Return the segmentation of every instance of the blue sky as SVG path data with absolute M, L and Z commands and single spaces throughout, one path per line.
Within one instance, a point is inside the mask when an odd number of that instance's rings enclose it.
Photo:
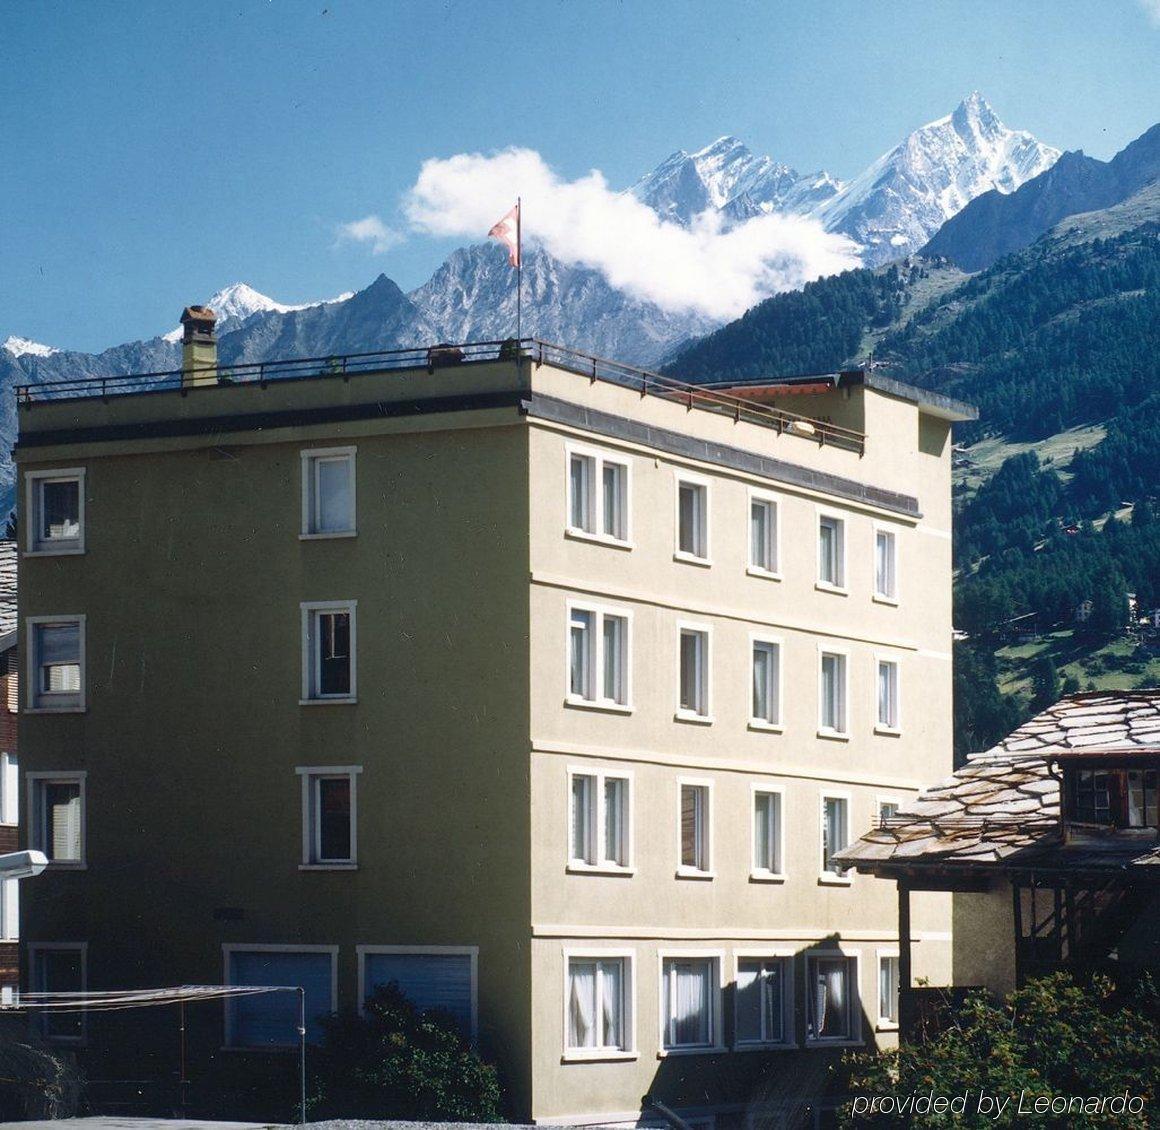
M 694 149 L 727 132 L 804 171 L 822 167 L 849 178 L 916 126 L 949 112 L 972 88 L 981 90 L 1008 125 L 1031 130 L 1048 143 L 1106 158 L 1160 118 L 1160 0 L 970 2 L 579 2 L 376 2 L 372 0 L 199 0 L 198 4 L 0 0 L 0 337 L 13 332 L 64 347 L 95 349 L 171 327 L 182 305 L 240 279 L 284 302 L 307 301 L 365 285 L 382 270 L 406 288 L 422 283 L 456 241 L 415 234 L 383 253 L 335 237 L 340 225 L 374 213 L 399 224 L 398 203 L 427 158 L 520 145 L 536 150 L 564 178 L 600 169 L 613 187 L 624 187 L 676 148 Z

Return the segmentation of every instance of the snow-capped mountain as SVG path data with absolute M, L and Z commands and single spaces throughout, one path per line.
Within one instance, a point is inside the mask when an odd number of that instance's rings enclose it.
M 274 312 L 284 314 L 317 306 L 343 302 L 352 297 L 354 292 L 346 292 L 334 298 L 311 303 L 297 304 L 287 304 L 281 303 L 259 292 L 244 282 L 237 282 L 219 290 L 204 303 L 216 312 L 218 330 L 231 328 L 240 324 L 255 313 Z M 180 326 L 163 335 L 164 340 L 172 342 L 180 341 L 182 334 Z
M 0 345 L 0 350 L 4 350 L 14 357 L 18 357 L 26 355 L 37 356 L 49 356 L 59 351 L 54 347 L 39 343 L 26 338 L 10 335 Z

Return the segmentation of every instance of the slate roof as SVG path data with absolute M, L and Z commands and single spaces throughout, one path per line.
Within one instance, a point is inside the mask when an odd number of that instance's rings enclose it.
M 17 565 L 18 557 L 16 540 L 0 539 L 0 637 L 15 631 L 17 622 Z
M 839 861 L 858 870 L 892 872 L 907 865 L 969 869 L 973 866 L 1049 865 L 1070 868 L 1101 868 L 1160 863 L 1160 846 L 1156 841 L 1110 837 L 1105 842 L 1062 844 L 1059 784 L 1049 771 L 1050 757 L 1064 750 L 1160 748 L 1160 689 L 1134 692 L 1092 692 L 1068 696 L 1018 728 L 992 749 L 972 756 L 968 763 L 838 855 Z

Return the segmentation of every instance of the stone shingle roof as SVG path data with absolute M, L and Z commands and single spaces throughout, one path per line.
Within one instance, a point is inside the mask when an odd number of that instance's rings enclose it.
M 17 621 L 17 565 L 18 557 L 16 540 L 0 539 L 0 637 L 15 630 Z
M 1160 847 L 1110 838 L 1106 845 L 1061 844 L 1059 784 L 1049 771 L 1050 758 L 1063 750 L 1160 748 L 1160 689 L 1135 692 L 1099 692 L 1070 695 L 1022 725 L 992 749 L 974 756 L 951 776 L 920 794 L 915 801 L 838 855 L 842 863 L 860 870 L 894 869 L 905 864 L 965 867 L 979 864 L 1052 863 L 1073 868 L 1160 863 Z

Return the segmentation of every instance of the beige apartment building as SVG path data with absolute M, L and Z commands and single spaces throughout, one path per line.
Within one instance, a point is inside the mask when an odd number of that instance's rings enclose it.
M 829 857 L 951 767 L 951 425 L 971 409 L 868 371 L 706 392 L 539 342 L 439 350 L 218 369 L 210 314 L 187 311 L 185 373 L 20 389 L 21 627 L 28 690 L 20 742 L 28 843 L 54 854 L 49 871 L 25 892 L 22 928 L 27 982 L 40 990 L 208 983 L 304 985 L 312 1038 L 320 1015 L 356 1007 L 376 985 L 395 980 L 420 1006 L 445 1008 L 501 1071 L 512 1117 L 540 1122 L 637 1122 L 646 1092 L 702 1124 L 773 1123 L 824 1088 L 824 1067 L 848 1047 L 891 1042 L 897 1026 L 897 904 L 893 883 L 843 870 Z M 190 1075 L 280 1062 L 276 1050 L 297 1040 L 288 998 L 260 997 L 190 1013 Z M 931 892 L 912 899 L 913 976 L 950 982 L 951 896 Z M 51 1037 L 103 1055 L 114 1029 L 123 1052 L 159 1021 L 55 1017 Z

